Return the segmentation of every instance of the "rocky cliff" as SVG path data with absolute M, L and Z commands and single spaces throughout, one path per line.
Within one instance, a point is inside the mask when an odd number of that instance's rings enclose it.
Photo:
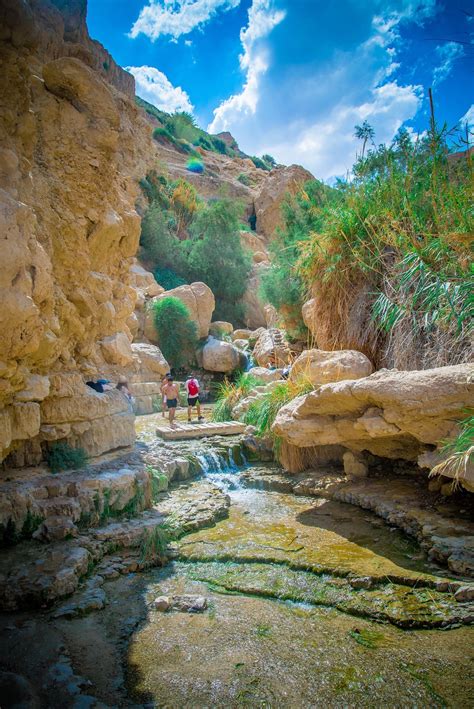
M 263 213 L 258 198 L 269 173 L 256 168 L 250 159 L 209 153 L 205 157 L 206 171 L 202 176 L 186 173 L 186 155 L 152 140 L 153 119 L 134 103 L 134 78 L 116 64 L 108 52 L 89 37 L 85 21 L 87 0 L 4 0 L 0 8 L 0 64 L 3 80 L 0 117 L 0 193 L 1 205 L 0 320 L 0 459 L 18 465 L 37 463 L 53 440 L 66 440 L 96 454 L 134 441 L 133 420 L 125 401 L 114 393 L 99 396 L 83 382 L 101 375 L 117 375 L 123 370 L 139 383 L 144 381 L 139 373 L 144 357 L 156 383 L 167 366 L 156 347 L 153 354 L 131 345 L 138 330 L 134 310 L 144 276 L 135 274 L 141 219 L 135 208 L 140 196 L 139 181 L 159 161 L 166 164 L 171 177 L 186 176 L 204 197 L 216 196 L 224 186 L 230 195 L 245 201 L 248 214 Z M 261 253 L 247 298 L 260 319 L 262 315 L 255 293 L 258 283 L 258 269 L 267 256 Z M 243 172 L 251 176 L 251 188 L 236 178 Z M 262 218 L 262 236 L 268 240 L 271 229 Z M 284 183 L 292 180 L 290 167 L 280 180 Z

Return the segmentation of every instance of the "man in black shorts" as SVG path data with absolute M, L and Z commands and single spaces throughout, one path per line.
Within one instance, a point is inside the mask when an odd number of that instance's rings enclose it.
M 163 394 L 166 396 L 166 403 L 169 413 L 169 417 L 170 427 L 174 428 L 177 426 L 174 422 L 175 415 L 179 397 L 179 385 L 173 381 L 173 378 L 171 374 L 167 374 L 166 377 L 166 382 L 162 389 Z
M 185 386 L 187 394 L 188 412 L 188 422 L 191 422 L 192 408 L 196 406 L 198 417 L 198 421 L 203 421 L 204 419 L 201 415 L 199 395 L 200 389 L 198 380 L 194 377 L 190 376 L 186 381 Z

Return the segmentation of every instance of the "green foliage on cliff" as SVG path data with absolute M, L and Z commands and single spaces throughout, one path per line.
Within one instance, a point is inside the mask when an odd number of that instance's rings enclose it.
M 301 308 L 305 300 L 308 289 L 296 266 L 299 258 L 302 243 L 308 240 L 311 234 L 318 231 L 323 224 L 322 206 L 329 203 L 337 197 L 335 191 L 315 179 L 306 183 L 297 196 L 287 199 L 282 206 L 284 222 L 283 228 L 277 230 L 276 236 L 270 243 L 271 266 L 262 277 L 262 296 L 294 323 L 299 324 L 299 329 L 303 333 L 305 329 L 301 314 Z
M 240 204 L 227 199 L 219 199 L 205 203 L 199 200 L 195 188 L 185 180 L 170 181 L 152 170 L 140 183 L 150 205 L 142 221 L 142 230 L 140 242 L 144 259 L 152 264 L 157 281 L 167 289 L 195 281 L 203 281 L 210 287 L 216 298 L 215 318 L 240 323 L 244 316 L 244 309 L 240 301 L 246 289 L 251 268 L 251 257 L 242 249 L 239 233 L 243 209 Z
M 191 239 L 188 246 L 187 275 L 190 281 L 200 280 L 206 283 L 214 293 L 216 300 L 215 319 L 236 322 L 242 321 L 244 314 L 244 308 L 240 301 L 245 292 L 251 268 L 251 259 L 241 246 L 239 231 L 240 218 L 242 209 L 239 204 L 223 199 L 211 202 L 200 211 L 191 226 Z
M 87 456 L 85 452 L 82 448 L 74 448 L 65 442 L 59 442 L 52 444 L 46 455 L 46 459 L 51 472 L 56 473 L 66 470 L 75 470 L 84 467 L 87 461 Z
M 198 340 L 196 324 L 190 318 L 189 312 L 184 303 L 177 298 L 169 296 L 153 303 L 153 318 L 161 351 L 171 366 L 178 369 L 193 359 Z
M 264 282 L 264 294 L 279 308 L 286 306 L 298 309 L 305 298 L 315 296 L 318 302 L 318 323 L 332 334 L 331 347 L 363 347 L 365 333 L 374 332 L 367 351 L 379 351 L 382 346 L 394 348 L 393 337 L 397 337 L 397 351 L 427 352 L 422 362 L 444 364 L 462 360 L 466 353 L 473 320 L 472 293 L 474 282 L 471 268 L 472 256 L 474 164 L 472 154 L 452 156 L 448 144 L 466 148 L 461 136 L 432 127 L 425 137 L 416 139 L 401 129 L 390 145 L 375 146 L 355 162 L 352 181 L 339 182 L 335 190 L 304 190 L 285 207 L 285 224 L 272 251 L 272 267 Z M 348 326 L 352 316 L 352 332 Z M 437 356 L 444 351 L 444 360 Z

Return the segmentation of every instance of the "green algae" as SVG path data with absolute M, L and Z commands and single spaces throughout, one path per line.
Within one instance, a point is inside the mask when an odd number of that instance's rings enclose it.
M 388 583 L 373 589 L 353 589 L 349 582 L 323 574 L 319 575 L 306 571 L 298 571 L 289 568 L 256 562 L 251 564 L 239 563 L 200 562 L 176 565 L 177 570 L 194 580 L 208 583 L 215 590 L 311 604 L 332 607 L 351 616 L 370 618 L 378 622 L 387 622 L 402 628 L 427 628 L 444 627 L 457 623 L 472 623 L 472 610 L 455 602 L 451 595 L 435 591 Z

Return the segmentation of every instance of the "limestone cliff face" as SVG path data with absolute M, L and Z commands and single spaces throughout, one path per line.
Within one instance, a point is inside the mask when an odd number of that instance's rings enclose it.
M 65 399 L 51 385 L 57 375 L 70 396 L 84 396 L 90 422 L 101 417 L 104 430 L 119 426 L 110 417 L 120 417 L 123 445 L 133 440 L 133 423 L 123 403 L 108 396 L 97 410 L 93 393 L 82 381 L 100 373 L 105 362 L 101 340 L 120 333 L 131 339 L 127 321 L 134 308 L 136 292 L 129 284 L 129 269 L 139 243 L 140 220 L 134 206 L 138 191 L 137 178 L 146 171 L 150 129 L 133 103 L 133 79 L 118 67 L 101 46 L 89 39 L 84 22 L 86 2 L 10 1 L 2 4 L 0 57 L 3 82 L 0 111 L 1 249 L 0 274 L 0 405 L 1 409 L 0 460 L 14 449 L 22 449 L 21 462 L 35 462 L 41 457 L 40 442 L 64 437 L 64 431 L 79 440 L 87 431 L 87 415 L 73 433 L 70 411 L 63 421 L 60 411 Z M 105 439 L 94 451 L 110 447 Z M 33 447 L 22 443 L 34 439 Z

